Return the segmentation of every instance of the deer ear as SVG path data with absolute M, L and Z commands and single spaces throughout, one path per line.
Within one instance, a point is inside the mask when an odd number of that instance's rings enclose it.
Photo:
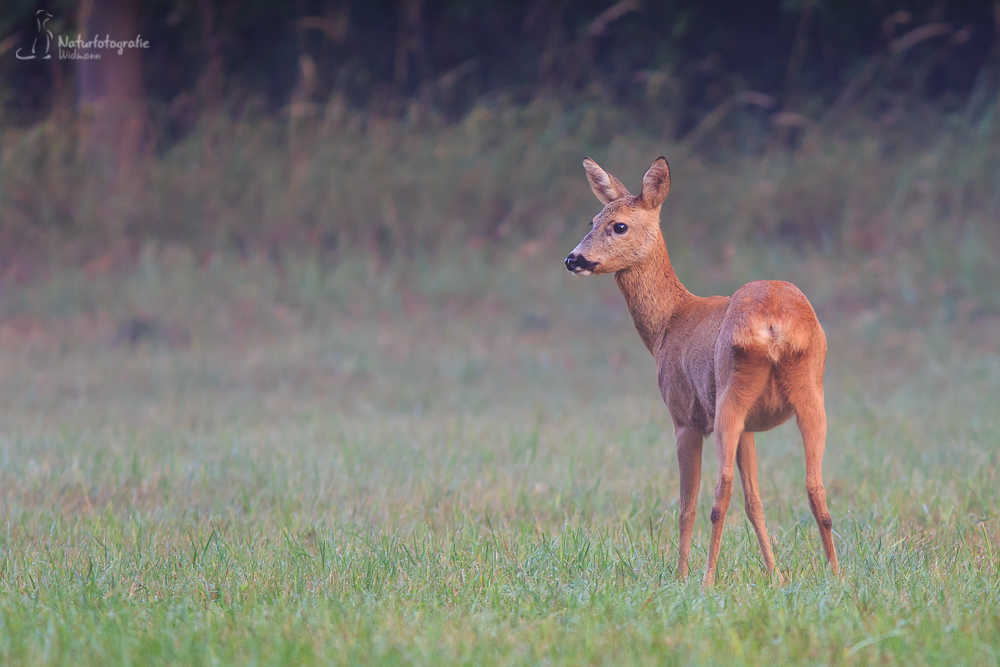
M 671 181 L 669 167 L 665 158 L 661 156 L 654 161 L 647 171 L 643 178 L 640 200 L 644 207 L 651 209 L 655 209 L 662 205 L 668 195 Z
M 602 168 L 591 158 L 587 157 L 582 161 L 591 187 L 596 196 L 604 205 L 630 194 L 623 184 L 616 178 Z

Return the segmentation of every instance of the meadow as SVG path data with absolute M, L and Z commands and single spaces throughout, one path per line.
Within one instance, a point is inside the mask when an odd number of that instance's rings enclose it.
M 888 254 L 838 253 L 768 242 L 717 250 L 672 242 L 668 204 L 663 228 L 679 275 L 696 294 L 722 293 L 758 276 L 793 280 L 812 298 L 828 335 L 827 400 L 830 428 L 824 470 L 843 576 L 829 575 L 805 494 L 801 443 L 793 423 L 757 437 L 762 495 L 782 580 L 768 581 L 737 491 L 727 519 L 717 585 L 703 592 L 696 570 L 704 565 L 715 464 L 707 441 L 690 581 L 674 577 L 678 480 L 670 420 L 657 392 L 654 369 L 610 277 L 577 279 L 560 262 L 585 228 L 583 222 L 553 238 L 499 247 L 465 245 L 446 253 L 389 261 L 369 253 L 344 254 L 334 263 L 320 253 L 198 253 L 178 244 L 149 243 L 127 267 L 102 260 L 2 282 L 0 312 L 0 660 L 4 665 L 621 664 L 814 664 L 987 665 L 1000 663 L 1000 548 L 997 397 L 1000 392 L 1000 322 L 992 289 L 971 279 L 965 292 L 934 287 L 983 270 L 983 243 L 928 244 Z M 577 196 L 596 209 L 580 173 Z
M 143 34 L 153 46 L 93 69 L 67 62 L 25 64 L 17 53 L 42 34 L 42 12 L 24 0 L 0 17 L 0 663 L 0 665 L 948 665 L 1000 665 L 1000 58 L 997 2 L 869 3 L 771 2 L 726 10 L 698 2 L 365 3 L 319 0 L 304 3 L 120 2 L 120 13 L 69 0 L 46 6 L 55 34 Z M 656 386 L 656 370 L 610 277 L 571 277 L 562 264 L 599 209 L 579 163 L 588 154 L 635 191 L 645 169 L 661 153 L 671 161 L 672 191 L 663 208 L 663 230 L 677 274 L 696 295 L 730 294 L 747 280 L 792 280 L 809 296 L 828 335 L 826 487 L 842 574 L 829 573 L 806 497 L 802 444 L 794 422 L 757 437 L 760 489 L 780 576 L 767 577 L 737 489 L 730 509 L 714 588 L 701 589 L 716 464 L 707 441 L 689 580 L 675 577 L 678 477 L 672 425 Z

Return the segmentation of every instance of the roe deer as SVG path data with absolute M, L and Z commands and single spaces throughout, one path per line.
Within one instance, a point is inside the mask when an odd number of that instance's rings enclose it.
M 792 284 L 779 281 L 754 281 L 743 286 L 732 296 L 698 297 L 687 291 L 673 271 L 660 227 L 660 210 L 671 186 L 668 162 L 660 156 L 644 175 L 640 195 L 632 196 L 619 180 L 588 158 L 583 161 L 592 190 L 605 207 L 592 221 L 592 228 L 565 260 L 566 268 L 577 275 L 612 273 L 624 297 L 639 335 L 657 362 L 659 388 L 675 426 L 680 479 L 678 576 L 686 578 L 701 471 L 702 441 L 714 429 L 719 470 L 711 515 L 712 536 L 702 585 L 713 585 L 725 517 L 730 504 L 735 465 L 739 467 L 747 514 L 755 531 L 769 576 L 774 570 L 774 558 L 765 523 L 758 487 L 754 432 L 769 430 L 795 414 L 804 441 L 807 495 L 819 529 L 827 559 L 835 575 L 839 570 L 821 470 L 826 434 L 823 379 L 827 347 L 825 335 L 808 299 Z

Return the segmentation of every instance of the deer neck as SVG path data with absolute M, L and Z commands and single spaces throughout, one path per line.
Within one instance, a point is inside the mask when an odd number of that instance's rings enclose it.
M 624 297 L 636 328 L 645 346 L 654 354 L 666 331 L 671 317 L 679 303 L 692 296 L 677 277 L 672 267 L 664 241 L 660 239 L 653 255 L 642 263 L 615 273 L 615 280 Z

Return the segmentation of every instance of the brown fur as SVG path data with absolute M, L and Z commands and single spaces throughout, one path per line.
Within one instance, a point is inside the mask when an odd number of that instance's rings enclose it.
M 681 481 L 677 575 L 686 577 L 700 476 L 702 439 L 714 431 L 719 470 L 712 513 L 712 536 L 703 582 L 708 587 L 714 580 L 723 524 L 731 499 L 734 470 L 738 466 L 744 490 L 745 510 L 755 530 L 768 574 L 774 570 L 774 558 L 767 532 L 758 488 L 754 432 L 771 429 L 795 414 L 803 438 L 806 462 L 806 490 L 833 573 L 839 570 L 821 472 L 826 432 L 823 383 L 827 341 L 810 302 L 793 284 L 779 281 L 754 281 L 743 286 L 732 296 L 697 297 L 686 290 L 674 273 L 660 229 L 660 210 L 670 188 L 669 166 L 661 156 L 647 170 L 639 197 L 632 196 L 617 179 L 588 158 L 583 162 L 593 191 L 605 207 L 594 219 L 592 229 L 565 261 L 568 269 L 583 275 L 613 272 L 641 339 L 657 361 L 659 388 L 675 425 Z M 614 232 L 615 223 L 628 225 L 625 233 Z

